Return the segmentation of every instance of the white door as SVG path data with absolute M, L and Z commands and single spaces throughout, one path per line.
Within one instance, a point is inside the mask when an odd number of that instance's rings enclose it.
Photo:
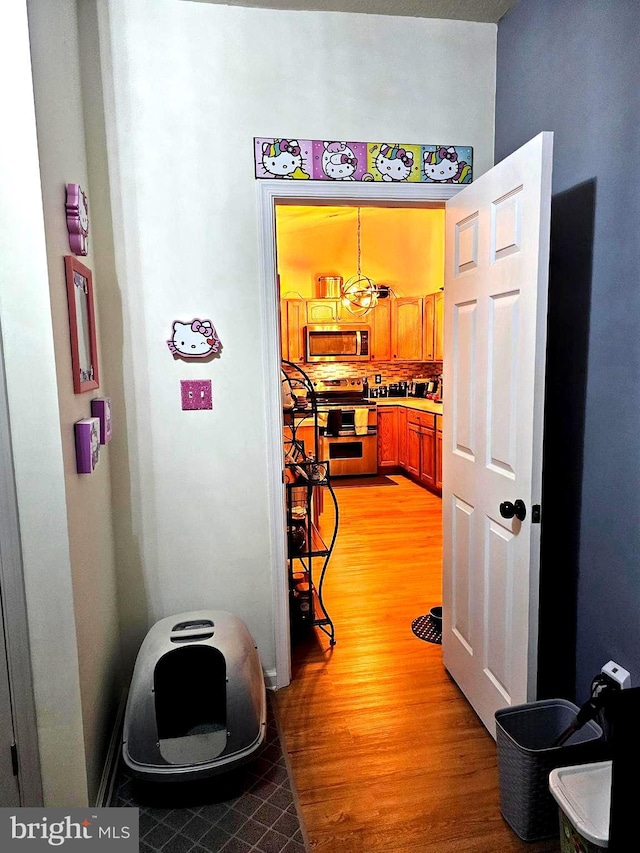
M 536 699 L 541 480 L 552 154 L 553 134 L 545 131 L 450 199 L 446 205 L 445 320 L 444 389 L 446 394 L 443 442 L 443 662 L 486 727 L 495 736 L 495 710 Z M 526 514 L 520 521 L 520 504 L 522 500 Z

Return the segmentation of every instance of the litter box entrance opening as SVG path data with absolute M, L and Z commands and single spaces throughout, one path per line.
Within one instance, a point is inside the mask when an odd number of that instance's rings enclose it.
M 212 760 L 223 752 L 227 744 L 226 693 L 226 662 L 223 654 L 218 650 L 209 646 L 192 645 L 179 648 L 166 654 L 157 662 L 154 672 L 154 696 L 160 753 L 167 762 L 174 764 L 196 764 Z

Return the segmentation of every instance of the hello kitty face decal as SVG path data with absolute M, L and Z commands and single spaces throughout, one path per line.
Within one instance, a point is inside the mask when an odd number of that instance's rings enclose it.
M 468 183 L 470 179 L 471 167 L 467 162 L 459 157 L 455 147 L 447 147 L 442 146 L 432 151 L 423 151 L 423 168 L 426 180 L 430 182 L 447 183 Z
M 302 169 L 302 152 L 297 140 L 276 139 L 271 143 L 264 143 L 262 147 L 262 164 L 264 169 L 270 176 L 291 179 L 303 179 L 311 177 Z
M 86 256 L 88 252 L 89 219 L 88 214 L 88 201 L 86 195 L 82 190 L 79 184 L 66 184 L 66 215 L 70 249 L 75 255 Z
M 380 147 L 380 151 L 376 157 L 375 166 L 381 176 L 383 181 L 406 181 L 410 176 L 414 161 L 413 151 L 409 151 L 402 147 L 384 144 Z
M 405 182 L 470 183 L 472 179 L 472 167 L 473 149 L 469 146 L 426 145 L 398 143 L 341 141 L 335 139 L 315 140 L 288 137 L 274 138 L 255 137 L 254 142 L 255 175 L 257 179 L 344 181 L 372 181 L 392 183 Z
M 190 322 L 174 321 L 172 328 L 172 337 L 167 342 L 168 347 L 175 357 L 190 358 L 203 358 L 218 352 L 221 342 L 210 320 L 201 320 L 196 318 Z

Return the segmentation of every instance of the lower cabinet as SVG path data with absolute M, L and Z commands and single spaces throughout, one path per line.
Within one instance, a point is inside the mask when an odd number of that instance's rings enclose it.
M 398 409 L 395 407 L 384 409 L 378 409 L 377 415 L 378 445 L 378 468 L 388 468 L 397 467 L 399 463 L 398 420 Z
M 407 409 L 404 407 L 400 407 L 396 409 L 398 417 L 398 464 L 402 467 L 406 468 L 407 460 Z
M 436 478 L 435 474 L 436 462 L 435 453 L 436 449 L 435 428 L 433 425 L 433 416 L 429 414 L 425 420 L 425 425 L 420 425 L 420 460 L 421 464 L 420 471 L 420 481 L 430 488 L 435 489 Z M 428 419 L 429 424 L 426 423 Z
M 435 481 L 435 487 L 441 494 L 442 490 L 442 455 L 443 451 L 442 436 L 442 415 L 436 415 L 436 445 L 435 458 L 436 462 Z
M 408 420 L 407 423 L 407 451 L 406 470 L 416 478 L 420 478 L 420 462 L 421 452 L 420 429 L 419 424 Z
M 400 406 L 378 408 L 378 469 L 402 468 L 417 481 L 434 492 L 441 493 L 442 489 L 442 415 L 424 412 Z

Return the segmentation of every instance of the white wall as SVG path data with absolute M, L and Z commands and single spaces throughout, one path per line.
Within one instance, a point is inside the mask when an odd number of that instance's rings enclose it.
M 258 277 L 256 194 L 253 165 L 253 137 L 268 135 L 473 145 L 477 176 L 492 165 L 496 29 L 495 25 L 330 13 L 280 12 L 166 0 L 103 0 L 99 3 L 110 169 L 116 233 L 117 274 L 123 309 L 123 356 L 131 485 L 129 508 L 116 517 L 116 527 L 129 524 L 140 547 L 143 583 L 132 582 L 132 592 L 149 610 L 150 621 L 180 610 L 206 606 L 230 609 L 245 619 L 255 637 L 266 669 L 275 666 L 271 571 L 285 571 L 268 563 L 270 529 L 265 459 L 265 410 Z M 201 366 L 173 360 L 165 344 L 173 319 L 211 318 L 223 342 L 222 358 Z M 214 411 L 184 413 L 180 410 L 179 379 L 213 379 Z M 132 636 L 143 634 L 147 626 L 133 626 Z
M 44 799 L 45 806 L 80 806 L 88 803 L 66 508 L 63 460 L 46 255 L 25 0 L 8 0 L 0 5 L 0 114 L 8 120 L 0 136 L 0 324 L 2 333 L 26 593 Z
M 68 522 L 88 782 L 90 801 L 94 803 L 121 688 L 117 595 L 112 523 L 110 469 L 111 445 L 102 446 L 98 468 L 91 476 L 77 474 L 73 423 L 91 415 L 90 399 L 111 394 L 107 359 L 102 360 L 107 341 L 102 333 L 101 310 L 103 284 L 95 263 L 95 248 L 103 239 L 93 225 L 94 194 L 87 168 L 76 0 L 28 0 L 31 50 L 52 316 Z M 70 253 L 65 213 L 65 183 L 79 183 L 88 196 L 90 220 L 89 253 L 80 260 L 93 271 L 98 341 L 98 362 L 100 369 L 100 389 L 75 395 L 72 380 L 69 322 L 63 257 Z M 121 406 L 113 407 L 119 427 Z

